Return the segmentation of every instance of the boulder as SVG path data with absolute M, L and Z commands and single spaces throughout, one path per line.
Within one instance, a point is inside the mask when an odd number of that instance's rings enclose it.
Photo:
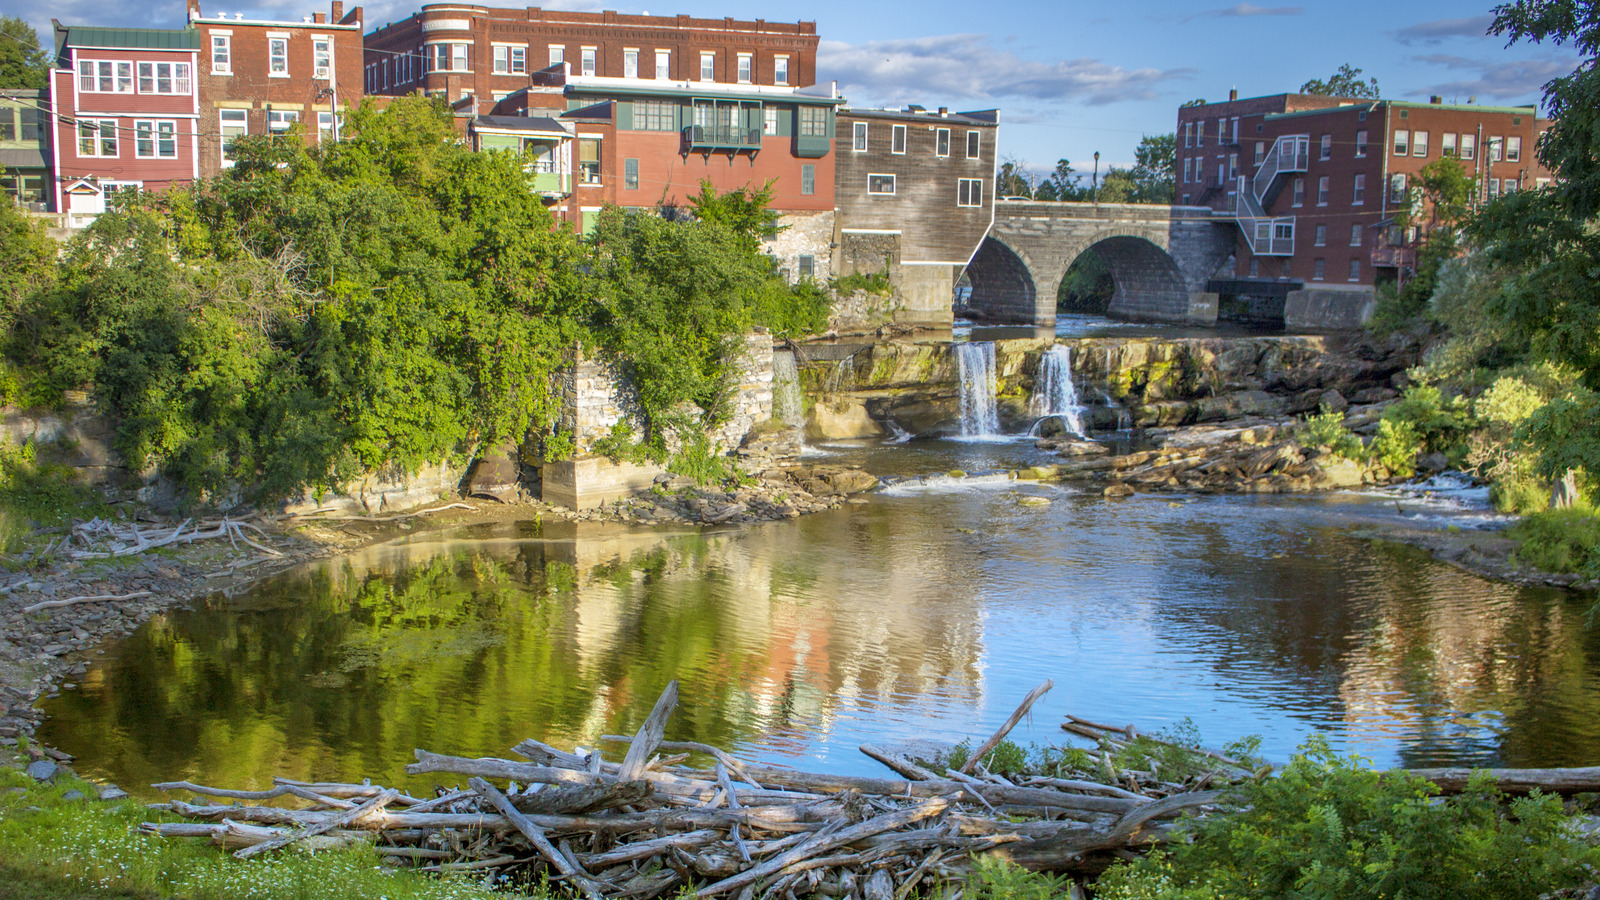
M 1334 488 L 1358 487 L 1363 484 L 1363 466 L 1346 458 L 1330 454 L 1318 459 L 1316 465 L 1317 470 L 1312 476 L 1319 487 Z
M 1051 415 L 1040 418 L 1031 431 L 1034 435 L 1041 438 L 1051 438 L 1073 434 L 1064 416 L 1056 415 Z
M 25 771 L 27 775 L 37 781 L 43 782 L 52 780 L 59 771 L 59 766 L 53 761 L 46 759 L 33 761 L 27 766 Z
M 1319 410 L 1329 410 L 1339 412 L 1347 410 L 1350 404 L 1340 392 L 1333 389 L 1329 389 L 1320 395 L 1318 404 Z
M 879 482 L 878 478 L 863 470 L 846 470 L 827 476 L 827 482 L 835 492 L 847 494 L 869 490 L 878 486 Z
M 1104 496 L 1111 498 L 1120 498 L 1130 496 L 1135 492 L 1129 485 L 1121 483 L 1113 483 L 1105 487 L 1102 492 Z
M 872 419 L 864 405 L 852 399 L 845 398 L 819 401 L 811 409 L 806 433 L 812 438 L 824 440 L 840 440 L 874 438 L 883 437 L 885 432 L 881 425 Z

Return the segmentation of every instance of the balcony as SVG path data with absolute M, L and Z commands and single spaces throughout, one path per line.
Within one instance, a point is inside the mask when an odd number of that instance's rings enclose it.
M 570 195 L 572 190 L 571 174 L 567 173 L 540 171 L 531 172 L 532 187 L 535 192 L 548 197 L 564 197 Z
M 1416 265 L 1416 252 L 1414 248 L 1391 246 L 1381 246 L 1373 249 L 1370 254 L 1371 265 L 1376 268 L 1407 268 L 1414 269 Z
M 741 128 L 722 126 L 692 125 L 684 129 L 684 139 L 687 147 L 694 150 L 759 150 L 762 145 L 762 128 Z

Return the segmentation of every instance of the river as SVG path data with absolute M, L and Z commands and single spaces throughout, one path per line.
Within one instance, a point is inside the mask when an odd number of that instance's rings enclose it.
M 49 701 L 40 740 L 78 756 L 78 770 L 148 796 L 150 782 L 180 779 L 237 787 L 268 785 L 272 775 L 430 787 L 437 777 L 404 777 L 413 750 L 500 756 L 528 736 L 566 747 L 635 728 L 669 679 L 680 679 L 682 702 L 668 736 L 720 744 L 748 757 L 828 772 L 878 772 L 856 745 L 920 739 L 981 740 L 1045 677 L 1057 684 L 1012 737 L 1024 743 L 1064 742 L 1063 713 L 1153 730 L 1191 723 L 1210 746 L 1259 734 L 1264 756 L 1281 762 L 1313 732 L 1380 765 L 1589 765 L 1600 756 L 1600 641 L 1584 621 L 1590 598 L 1487 582 L 1405 546 L 1353 536 L 1355 527 L 1397 519 L 1468 528 L 1487 523 L 1474 494 L 1382 493 L 1279 497 L 1143 495 L 1117 500 L 1089 491 L 966 475 L 1038 461 L 1030 442 L 1005 440 L 838 445 L 816 451 L 909 479 L 836 511 L 725 532 L 522 523 L 417 535 L 283 574 L 241 593 L 159 616 L 105 653 L 77 688 Z

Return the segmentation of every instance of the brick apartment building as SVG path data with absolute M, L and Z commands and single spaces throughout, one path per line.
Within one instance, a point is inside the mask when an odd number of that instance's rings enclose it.
M 1206 206 L 1238 223 L 1233 271 L 1220 273 L 1212 286 L 1222 295 L 1222 308 L 1242 318 L 1281 318 L 1284 295 L 1294 287 L 1345 291 L 1369 299 L 1376 283 L 1408 276 L 1421 234 L 1396 227 L 1395 215 L 1413 204 L 1416 172 L 1442 157 L 1452 158 L 1477 179 L 1480 203 L 1504 193 L 1547 183 L 1551 177 L 1532 152 L 1547 123 L 1532 107 L 1492 107 L 1470 104 L 1420 103 L 1281 94 L 1181 108 L 1177 126 L 1176 191 L 1178 204 Z
M 887 271 L 905 301 L 902 323 L 949 325 L 952 320 L 951 299 L 957 281 L 986 236 L 995 218 L 993 193 L 998 127 L 998 111 L 955 113 L 911 107 L 902 110 L 840 109 L 836 118 L 835 195 L 838 223 L 834 270 L 841 275 Z
M 330 13 L 316 13 L 299 21 L 245 20 L 242 14 L 205 16 L 198 0 L 188 0 L 188 23 L 197 34 L 202 55 L 196 75 L 202 139 L 199 150 L 199 172 L 202 177 L 213 176 L 232 163 L 227 148 L 239 136 L 283 133 L 299 122 L 308 142 L 334 138 L 337 133 L 337 111 L 361 101 L 364 58 L 362 8 L 357 6 L 346 13 L 342 0 L 332 0 Z
M 67 215 L 70 225 L 83 226 L 104 211 L 106 198 L 121 189 L 159 190 L 195 179 L 199 170 L 199 98 L 194 77 L 199 55 L 199 35 L 191 29 L 176 30 L 69 27 L 55 23 L 56 65 L 52 73 L 51 107 L 54 121 L 52 206 Z

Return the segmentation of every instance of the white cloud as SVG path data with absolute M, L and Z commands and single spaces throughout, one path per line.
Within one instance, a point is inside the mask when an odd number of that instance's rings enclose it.
M 852 44 L 823 40 L 818 51 L 819 81 L 836 79 L 852 102 L 860 104 L 899 104 L 911 102 L 931 106 L 992 101 L 1009 97 L 1051 100 L 1078 100 L 1091 105 L 1155 98 L 1160 83 L 1194 74 L 1188 69 L 1124 68 L 1091 58 L 1042 62 L 1025 59 L 1010 51 L 997 49 L 987 34 L 961 34 Z
M 1192 14 L 1184 18 L 1184 22 L 1206 17 L 1219 18 L 1254 17 L 1259 16 L 1288 16 L 1304 14 L 1304 8 L 1299 6 L 1285 7 L 1263 7 L 1246 2 L 1242 2 L 1231 7 L 1208 10 Z
M 1485 36 L 1494 20 L 1493 16 L 1488 14 L 1474 17 L 1436 20 L 1416 24 L 1394 32 L 1394 36 L 1400 43 L 1407 44 L 1419 43 L 1430 44 L 1440 44 L 1445 38 L 1458 37 L 1469 37 L 1480 38 Z
M 1540 94 L 1545 83 L 1554 78 L 1570 74 L 1578 64 L 1577 58 L 1549 58 L 1518 61 L 1492 61 L 1442 54 L 1417 56 L 1418 61 L 1468 73 L 1465 77 L 1410 91 L 1412 95 L 1438 95 L 1463 99 L 1472 96 L 1502 100 L 1524 100 Z

